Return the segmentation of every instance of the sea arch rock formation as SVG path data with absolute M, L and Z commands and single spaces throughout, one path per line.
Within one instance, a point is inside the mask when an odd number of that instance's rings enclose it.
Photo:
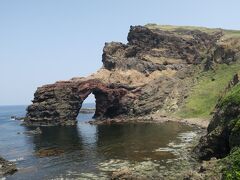
M 81 80 L 60 81 L 53 84 L 43 86 L 37 89 L 34 96 L 33 104 L 27 108 L 27 115 L 25 121 L 26 125 L 42 126 L 45 125 L 72 125 L 76 124 L 76 119 L 83 102 L 87 98 L 90 93 L 94 94 L 96 101 L 96 110 L 93 118 L 114 117 L 121 114 L 128 114 L 130 104 L 134 101 L 134 96 L 131 95 L 134 88 L 119 86 L 116 84 L 105 84 L 99 80 L 91 79 L 90 80 L 80 79 Z
M 88 77 L 82 78 L 74 78 L 68 81 L 61 81 L 50 85 L 46 85 L 38 88 L 34 96 L 33 104 L 27 108 L 27 114 L 25 121 L 27 125 L 71 125 L 76 123 L 76 118 L 83 101 L 91 93 L 95 94 L 96 101 L 96 111 L 94 117 L 99 119 L 106 118 L 112 118 L 121 116 L 134 117 L 144 116 L 153 113 L 157 113 L 163 115 L 176 112 L 183 104 L 196 80 L 195 75 L 200 72 L 204 67 L 206 72 L 219 64 L 230 64 L 237 60 L 235 51 L 240 52 L 238 45 L 228 38 L 224 40 L 225 36 L 223 30 L 219 29 L 195 28 L 183 27 L 169 27 L 153 25 L 147 25 L 145 26 L 131 26 L 128 36 L 128 43 L 111 42 L 104 45 L 102 57 L 103 67 L 98 71 Z M 229 48 L 229 44 L 236 44 L 235 49 Z

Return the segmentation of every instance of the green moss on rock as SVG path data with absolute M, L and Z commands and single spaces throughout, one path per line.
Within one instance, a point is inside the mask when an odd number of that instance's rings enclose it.
M 223 108 L 230 105 L 240 105 L 240 84 L 239 84 L 235 86 L 231 89 L 231 90 L 227 92 L 223 99 L 221 99 L 220 103 L 220 107 L 224 107 Z
M 240 88 L 239 75 L 235 74 L 232 79 L 229 83 L 223 94 L 218 100 L 214 113 L 213 117 L 208 127 L 208 134 L 201 138 L 200 142 L 195 150 L 199 155 L 199 159 L 209 159 L 212 157 L 222 158 L 229 154 L 230 150 L 235 147 L 240 145 L 240 121 L 239 123 L 240 117 Z
M 230 180 L 239 180 L 240 178 L 240 148 L 237 148 L 233 149 L 230 155 L 220 161 L 220 165 L 221 163 L 224 167 L 222 171 L 223 173 L 223 179 Z
M 240 132 L 240 119 L 238 120 L 237 121 L 233 129 L 231 130 L 234 132 Z
M 240 145 L 240 119 L 238 119 L 235 123 L 234 127 L 233 127 L 230 135 L 229 140 L 230 147 L 239 147 Z

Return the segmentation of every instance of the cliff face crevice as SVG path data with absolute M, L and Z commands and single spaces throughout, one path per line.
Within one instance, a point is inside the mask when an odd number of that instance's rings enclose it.
M 159 111 L 164 114 L 175 112 L 182 105 L 190 90 L 194 81 L 194 76 L 202 66 L 207 70 L 213 69 L 216 64 L 221 63 L 229 64 L 235 61 L 235 51 L 230 50 L 229 48 L 218 43 L 223 36 L 223 31 L 218 29 L 207 31 L 185 28 L 175 28 L 168 30 L 146 26 L 131 26 L 127 44 L 116 42 L 106 43 L 104 48 L 102 57 L 103 67 L 96 73 L 84 78 L 74 78 L 68 81 L 63 81 L 48 85 L 38 88 L 34 96 L 33 104 L 28 107 L 25 121 L 27 125 L 68 125 L 75 124 L 78 113 L 85 98 L 91 93 L 95 94 L 96 102 L 96 107 L 95 118 L 112 118 L 122 116 L 140 116 Z

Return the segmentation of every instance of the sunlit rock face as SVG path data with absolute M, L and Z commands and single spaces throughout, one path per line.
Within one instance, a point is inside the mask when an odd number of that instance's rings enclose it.
M 95 94 L 96 102 L 96 107 L 95 118 L 112 118 L 120 116 L 142 116 L 157 112 L 164 114 L 176 112 L 183 104 L 195 80 L 194 77 L 201 70 L 197 70 L 196 66 L 205 70 L 213 69 L 216 64 L 220 63 L 224 63 L 228 64 L 235 60 L 235 52 L 223 44 L 219 44 L 220 38 L 224 37 L 222 30 L 217 29 L 211 30 L 201 30 L 177 27 L 172 27 L 168 29 L 155 26 L 131 26 L 128 36 L 128 43 L 124 44 L 119 42 L 114 42 L 106 43 L 104 48 L 102 57 L 103 67 L 97 72 L 85 78 L 74 78 L 68 81 L 61 81 L 50 85 L 46 85 L 38 88 L 34 96 L 33 104 L 28 107 L 25 122 L 28 125 L 71 125 L 76 123 L 76 119 L 84 99 L 91 93 Z
M 114 117 L 121 114 L 129 114 L 129 107 L 134 99 L 134 96 L 130 95 L 132 89 L 127 87 L 121 87 L 114 84 L 105 84 L 97 80 L 80 80 L 78 81 L 65 81 L 57 82 L 54 84 L 48 85 L 38 88 L 34 96 L 33 104 L 27 108 L 27 115 L 25 121 L 26 125 L 72 125 L 76 124 L 76 118 L 82 105 L 83 101 L 87 98 L 90 93 L 94 94 L 96 99 L 96 110 L 93 118 Z
M 221 36 L 221 31 L 217 31 L 211 34 L 197 30 L 185 30 L 181 28 L 169 31 L 165 31 L 157 28 L 151 28 L 140 26 L 131 26 L 130 31 L 128 35 L 128 43 L 124 44 L 115 42 L 107 43 L 106 44 L 103 51 L 103 56 L 102 60 L 105 68 L 110 70 L 115 69 L 135 69 L 143 73 L 150 73 L 157 70 L 166 70 L 167 68 L 174 69 L 180 69 L 188 64 L 198 64 L 202 63 L 203 59 L 202 54 L 207 52 L 207 51 L 214 46 L 217 41 Z

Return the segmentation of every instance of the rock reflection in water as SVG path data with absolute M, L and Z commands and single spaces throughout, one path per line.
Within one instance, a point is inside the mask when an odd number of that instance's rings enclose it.
M 162 174 L 172 169 L 175 163 L 178 168 L 184 164 L 179 164 L 180 160 L 176 158 L 181 157 L 185 163 L 186 156 L 182 155 L 187 153 L 181 144 L 186 137 L 191 137 L 186 141 L 191 141 L 192 134 L 183 134 L 191 131 L 195 128 L 176 123 L 150 124 L 151 123 L 99 125 L 97 126 L 84 123 L 92 118 L 92 114 L 81 114 L 79 118 L 78 126 L 66 127 L 41 127 L 42 134 L 27 134 L 25 133 L 37 128 L 27 128 L 20 126 L 18 121 L 11 121 L 5 118 L 0 121 L 0 126 L 3 126 L 0 138 L 3 148 L 1 149 L 2 155 L 10 159 L 16 159 L 17 166 L 20 170 L 13 175 L 7 178 L 10 179 L 47 179 L 54 179 L 58 178 L 69 179 L 77 179 L 81 178 L 94 179 L 109 179 L 109 175 L 119 170 L 116 176 L 120 175 L 126 171 L 122 166 L 127 167 L 127 171 L 134 175 L 139 176 L 149 176 Z M 188 166 L 192 164 L 184 163 Z M 5 116 L 10 117 L 7 113 Z
M 156 160 L 163 159 L 174 158 L 174 155 L 170 152 L 154 152 L 154 150 L 160 147 L 165 147 L 170 142 L 176 139 L 176 137 L 180 132 L 187 131 L 191 129 L 189 126 L 182 125 L 177 123 L 167 122 L 169 123 L 157 124 L 129 124 L 101 125 L 97 126 L 97 140 L 98 152 L 101 152 L 107 158 L 125 159 L 132 160 L 138 160 L 151 159 Z
M 43 134 L 36 135 L 32 137 L 32 142 L 35 146 L 33 150 L 38 151 L 45 148 L 56 148 L 66 151 L 64 152 L 68 152 L 80 149 L 82 148 L 82 139 L 80 135 L 76 126 L 73 126 L 69 127 L 41 127 L 42 133 Z

